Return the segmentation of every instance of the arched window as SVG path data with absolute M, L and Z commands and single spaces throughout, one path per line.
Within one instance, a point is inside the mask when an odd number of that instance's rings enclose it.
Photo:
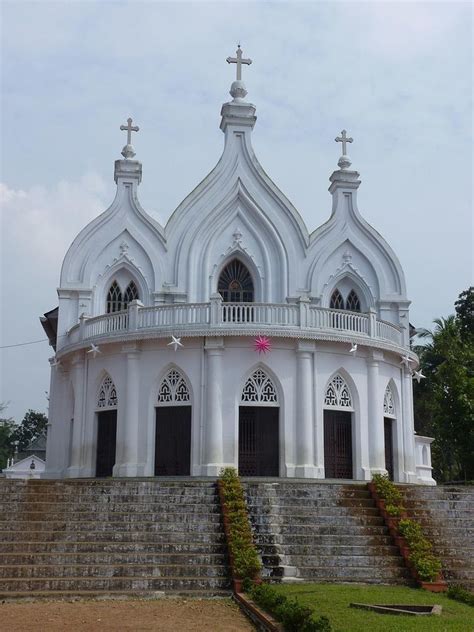
M 218 284 L 218 291 L 221 295 L 224 302 L 254 302 L 254 287 L 252 278 L 248 269 L 240 260 L 234 259 L 227 265 L 221 273 Z
M 97 403 L 97 409 L 110 409 L 117 408 L 118 404 L 118 400 L 116 388 L 112 380 L 109 375 L 106 375 L 103 380 L 100 387 L 99 392 Z
M 384 396 L 383 408 L 384 416 L 390 416 L 395 417 L 395 410 L 393 394 L 389 383 L 386 388 Z
M 335 289 L 331 297 L 330 304 L 330 308 L 333 309 L 344 309 L 344 302 L 341 294 L 338 289 Z
M 340 374 L 336 374 L 329 384 L 326 391 L 324 402 L 324 407 L 335 408 L 339 408 L 352 409 L 353 407 L 351 394 L 348 385 Z
M 271 379 L 262 369 L 257 369 L 247 380 L 243 389 L 241 399 L 241 403 L 263 404 L 278 404 L 277 392 Z
M 115 279 L 109 289 L 107 296 L 107 303 L 106 307 L 107 309 L 107 313 L 117 312 L 122 310 L 122 294 L 120 289 Z
M 190 393 L 186 381 L 180 372 L 175 369 L 171 369 L 163 379 L 161 383 L 158 395 L 158 404 L 161 405 L 174 404 L 172 405 L 187 404 L 190 402 Z
M 360 312 L 361 310 L 359 298 L 354 290 L 351 290 L 347 298 L 346 303 L 346 308 L 347 310 Z
M 132 301 L 139 299 L 138 290 L 134 281 L 132 279 L 128 285 L 125 291 L 123 300 L 123 304 L 122 309 L 126 309 L 128 304 Z

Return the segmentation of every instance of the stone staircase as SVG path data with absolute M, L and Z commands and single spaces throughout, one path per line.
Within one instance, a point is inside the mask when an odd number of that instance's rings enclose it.
M 199 595 L 229 594 L 230 587 L 225 543 L 215 482 L 190 480 L 140 479 L 41 481 L 0 480 L 0 598 L 119 595 L 153 595 L 157 593 Z
M 352 582 L 394 584 L 411 583 L 406 569 L 397 547 L 395 547 L 368 491 L 365 484 L 339 484 L 324 482 L 258 482 L 243 479 L 251 521 L 256 541 L 264 564 L 263 575 L 274 581 Z
M 449 583 L 459 583 L 474 591 L 474 486 L 447 486 L 429 487 L 411 486 L 404 488 L 405 504 L 409 517 L 419 520 L 427 537 L 433 542 L 435 552 L 442 560 L 444 576 Z

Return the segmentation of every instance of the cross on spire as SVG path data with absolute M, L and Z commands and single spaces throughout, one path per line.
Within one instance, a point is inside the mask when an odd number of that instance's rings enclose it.
M 131 143 L 131 133 L 132 131 L 136 132 L 140 131 L 138 126 L 132 126 L 132 118 L 128 118 L 127 121 L 127 126 L 123 125 L 120 126 L 120 130 L 123 131 L 127 131 L 127 144 L 130 145 Z
M 345 135 L 347 134 L 346 129 L 342 130 L 341 135 L 340 137 L 336 137 L 335 140 L 337 142 L 342 142 L 342 155 L 346 157 L 346 144 L 348 143 L 352 143 L 354 138 L 350 137 L 349 138 Z
M 249 58 L 242 58 L 242 53 L 243 55 L 241 48 L 239 43 L 236 53 L 236 57 L 227 57 L 226 61 L 230 64 L 235 62 L 236 66 L 236 78 L 239 82 L 242 78 L 242 65 L 250 65 L 253 61 Z

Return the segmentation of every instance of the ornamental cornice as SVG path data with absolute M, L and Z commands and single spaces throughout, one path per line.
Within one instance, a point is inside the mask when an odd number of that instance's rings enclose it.
M 241 337 L 254 337 L 260 335 L 264 332 L 271 332 L 272 338 L 285 338 L 298 341 L 315 341 L 344 343 L 351 345 L 356 342 L 360 347 L 364 346 L 372 350 L 378 350 L 390 352 L 400 356 L 409 356 L 417 367 L 419 363 L 418 355 L 405 347 L 387 342 L 380 339 L 353 333 L 338 333 L 314 330 L 309 328 L 291 327 L 276 327 L 272 325 L 262 325 L 257 328 L 246 327 L 242 328 L 237 327 L 225 328 L 220 326 L 191 329 L 187 326 L 182 329 L 176 327 L 165 330 L 162 328 L 143 331 L 121 332 L 116 335 L 101 335 L 76 343 L 62 347 L 57 354 L 58 359 L 63 359 L 73 353 L 90 346 L 91 340 L 96 344 L 104 345 L 108 344 L 129 343 L 136 341 L 169 339 L 172 334 L 177 337 L 186 338 Z

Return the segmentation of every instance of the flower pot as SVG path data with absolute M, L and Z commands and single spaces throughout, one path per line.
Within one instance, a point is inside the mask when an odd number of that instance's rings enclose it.
M 368 489 L 372 496 L 376 495 L 376 488 L 374 483 L 373 482 L 369 482 L 368 485 Z
M 447 591 L 448 589 L 447 583 L 443 580 L 438 581 L 428 582 L 420 581 L 420 586 L 424 589 L 428 591 L 436 593 L 443 592 Z
M 235 593 L 242 593 L 242 585 L 243 581 L 241 579 L 235 578 L 233 580 L 233 588 Z

